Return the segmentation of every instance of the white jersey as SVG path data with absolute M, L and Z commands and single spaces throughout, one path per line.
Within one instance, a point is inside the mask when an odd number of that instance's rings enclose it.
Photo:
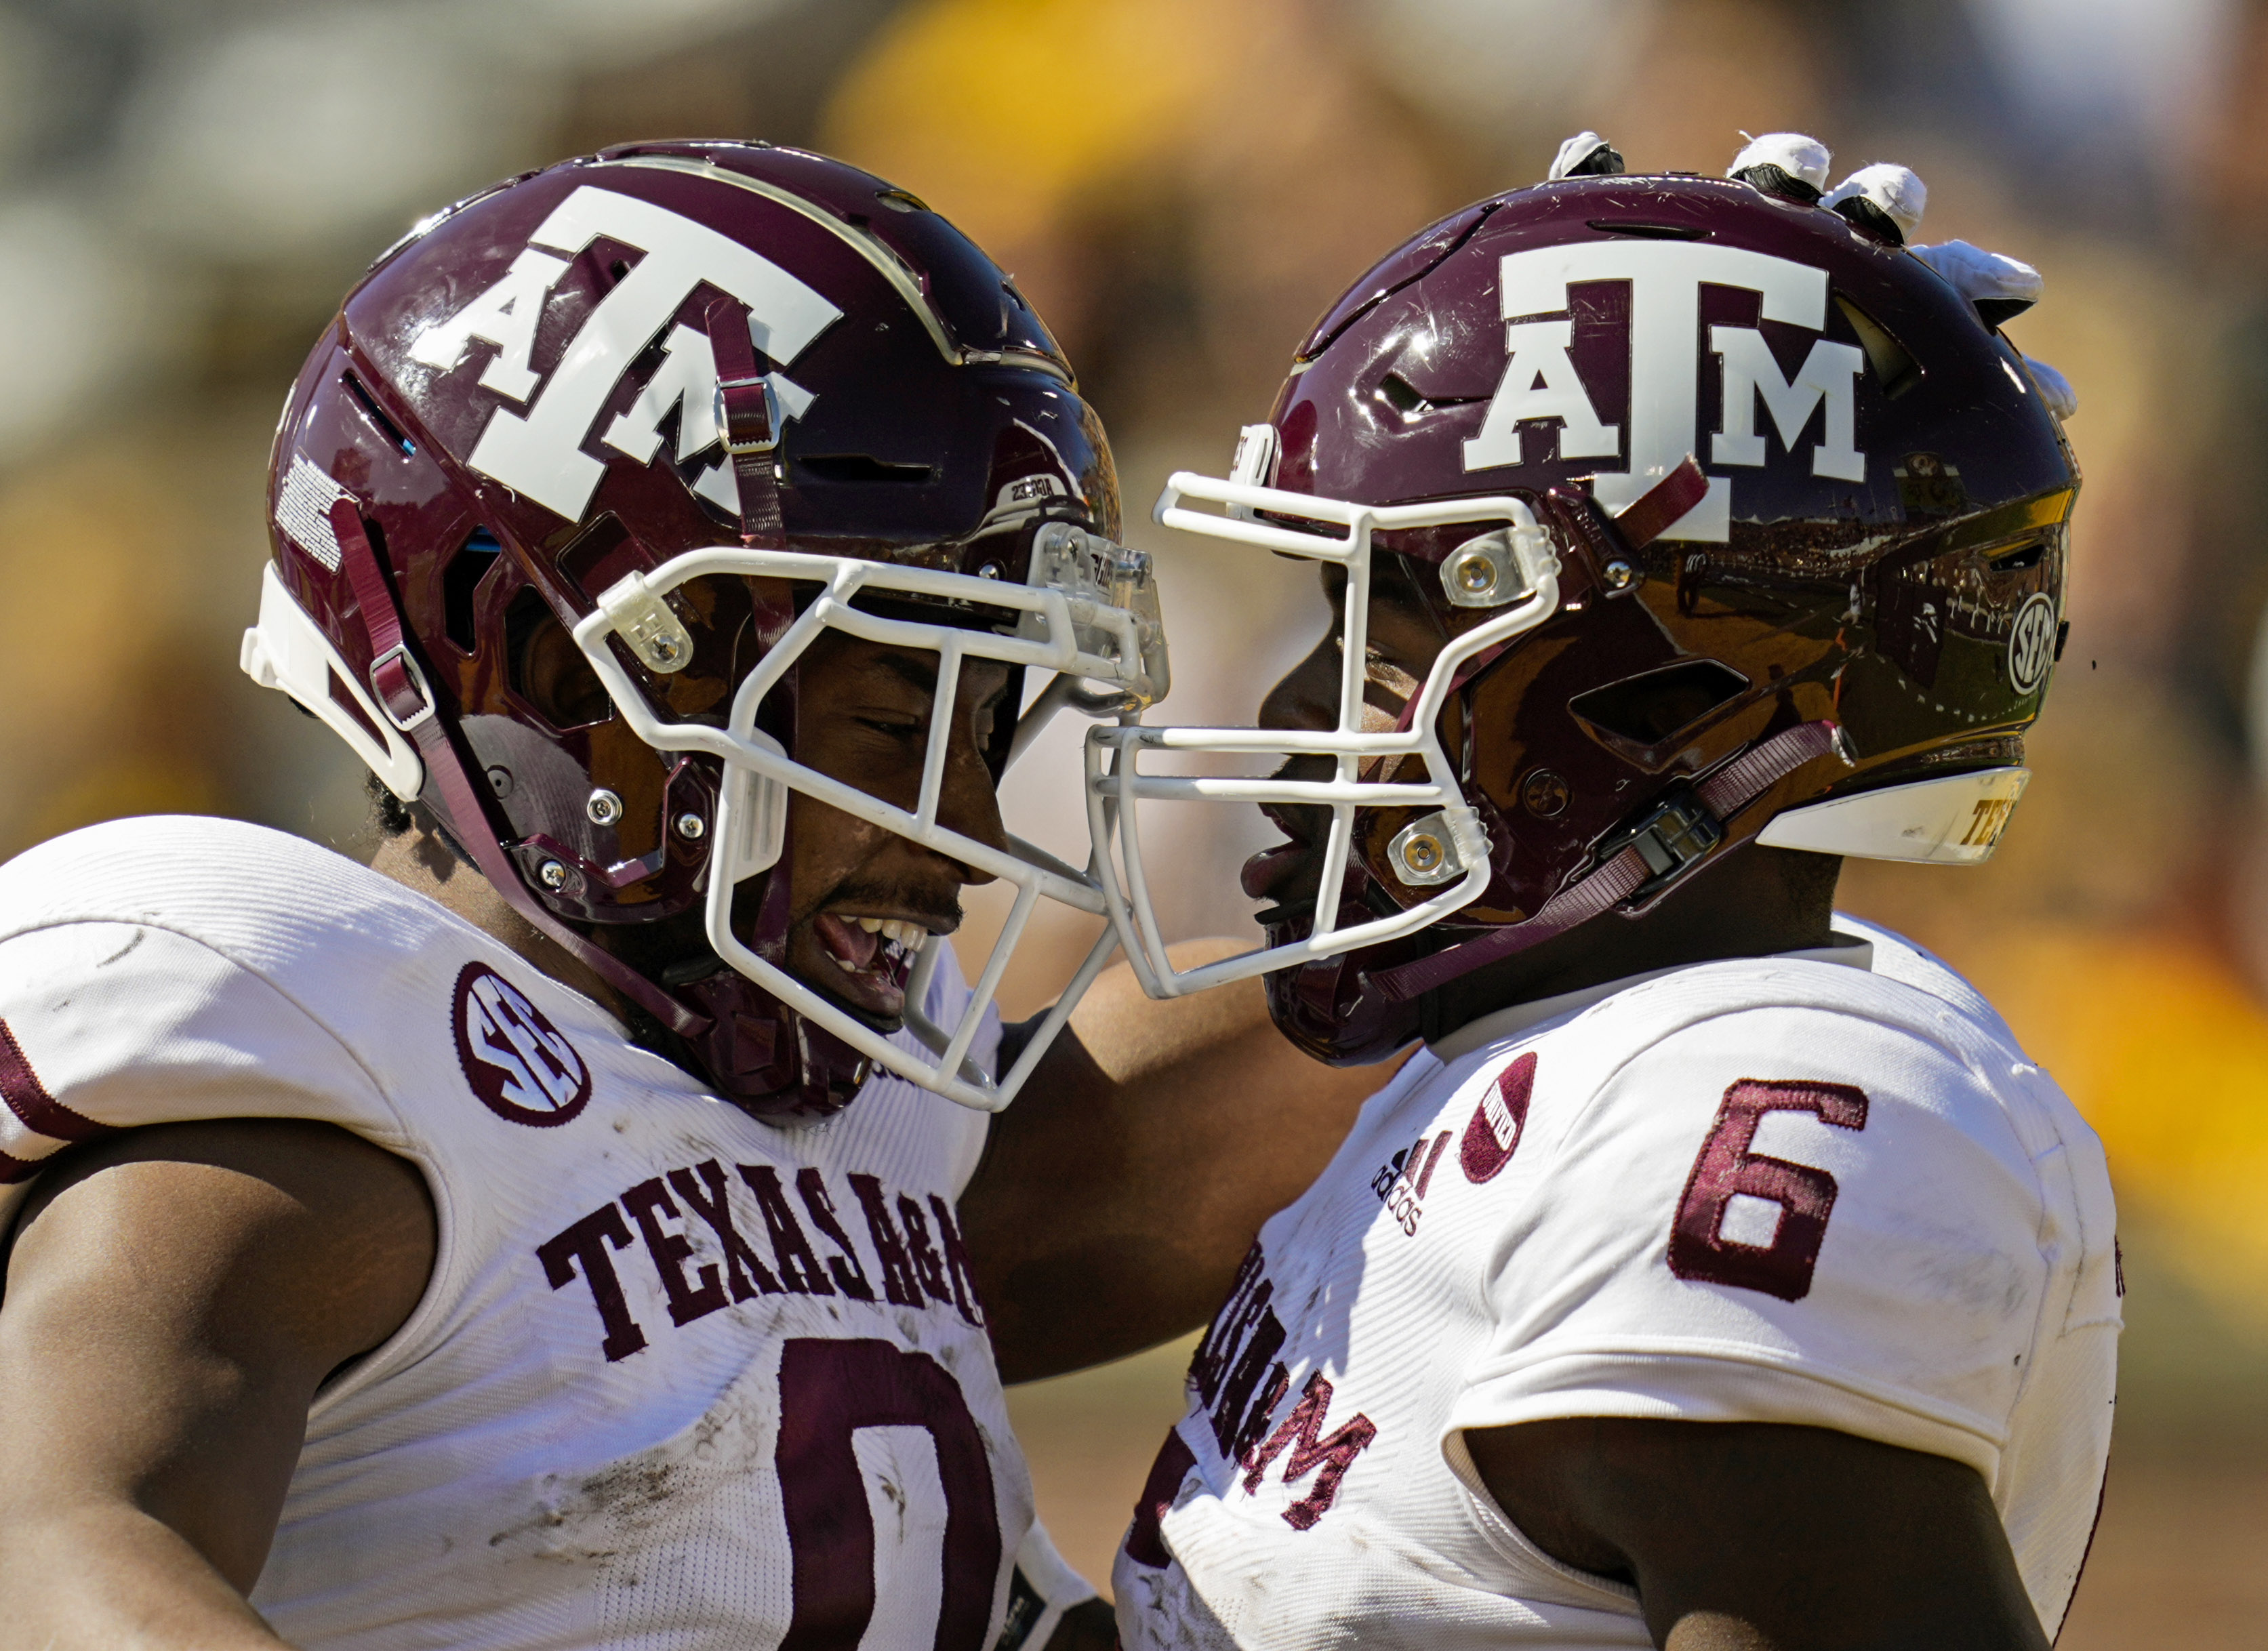
M 154 1122 L 257 1117 L 328 1120 L 416 1164 L 438 1212 L 438 1254 L 424 1296 L 398 1333 L 318 1393 L 271 1554 L 251 1601 L 286 1640 L 307 1647 L 532 1651 L 539 1647 L 986 1647 L 1018 1643 L 1086 1590 L 1035 1540 L 1028 1475 L 1014 1441 L 954 1211 L 985 1141 L 984 1117 L 885 1074 L 833 1119 L 786 1126 L 757 1121 L 631 1043 L 610 1016 L 429 899 L 304 841 L 227 821 L 144 818 L 73 833 L 0 867 L 0 1170 L 11 1183 L 0 1225 L 44 1161 L 66 1143 Z M 952 1025 L 967 998 L 958 974 L 943 969 L 929 1013 Z
M 1351 1137 L 1315 1185 L 1269 1222 L 1191 1365 L 1191 1410 L 1166 1441 L 1114 1574 L 1127 1648 L 1648 1646 L 1633 1591 L 1554 1562 L 1500 1515 L 1473 1468 L 1463 1430 L 1590 1415 L 1815 1425 L 1970 1463 L 1990 1486 L 2029 1596 L 2051 1637 L 2066 1611 L 2095 1521 L 2109 1442 L 2119 1315 L 2110 1190 L 2097 1139 L 1985 1003 L 1945 966 L 1886 932 L 1840 920 L 1871 945 L 1678 969 L 1499 1014 L 1411 1060 L 1365 1108 Z

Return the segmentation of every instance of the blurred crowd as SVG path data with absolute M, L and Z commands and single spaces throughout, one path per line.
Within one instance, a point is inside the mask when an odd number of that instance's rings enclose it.
M 1723 171 L 1747 131 L 1805 130 L 1835 148 L 1837 173 L 1874 159 L 1911 165 L 1930 186 L 1923 240 L 1963 238 L 2039 265 L 2047 297 L 2009 330 L 2078 387 L 2071 435 L 2084 467 L 2066 656 L 2031 749 L 2036 778 L 1999 859 L 1979 873 L 1852 865 L 1845 905 L 1911 932 L 1974 977 L 2106 1136 L 2121 1197 L 2131 1317 L 2119 1449 L 2139 1462 L 2268 1460 L 2268 7 L 2251 0 L 6 0 L 0 4 L 0 857 L 80 823 L 151 810 L 235 813 L 352 848 L 366 807 L 350 755 L 234 667 L 267 543 L 261 492 L 272 421 L 298 363 L 358 271 L 420 215 L 497 176 L 615 141 L 661 136 L 747 136 L 827 149 L 917 192 L 991 249 L 1064 340 L 1116 443 L 1132 540 L 1160 556 L 1175 665 L 1174 720 L 1241 719 L 1321 623 L 1320 597 L 1296 576 L 1171 542 L 1146 517 L 1167 473 L 1226 468 L 1239 424 L 1264 416 L 1293 346 L 1332 298 L 1390 246 L 1470 198 L 1540 179 L 1560 137 L 1594 127 L 1642 170 Z M 1081 852 L 1066 726 L 1009 782 L 1027 836 Z M 1200 876 L 1168 917 L 1182 933 L 1235 930 L 1248 916 L 1206 902 L 1251 844 L 1195 828 L 1170 851 Z M 1011 981 L 1012 999 L 1045 998 L 1044 962 Z

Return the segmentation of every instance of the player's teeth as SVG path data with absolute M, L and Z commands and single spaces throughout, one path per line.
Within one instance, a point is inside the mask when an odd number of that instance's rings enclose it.
M 866 917 L 862 917 L 854 919 L 860 928 L 870 934 L 884 931 L 888 925 L 885 920 Z
M 927 932 L 923 926 L 909 921 L 897 921 L 887 926 L 886 932 L 902 947 L 909 952 L 918 951 L 928 937 Z

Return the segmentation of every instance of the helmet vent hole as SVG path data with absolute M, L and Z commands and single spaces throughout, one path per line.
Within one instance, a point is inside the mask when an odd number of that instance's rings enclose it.
M 814 456 L 798 461 L 796 468 L 810 479 L 830 484 L 890 483 L 902 484 L 924 484 L 935 479 L 936 468 L 929 465 L 886 461 L 864 453 Z
M 2037 567 L 2043 557 L 2045 547 L 2042 542 L 2036 540 L 2000 550 L 1987 556 L 1987 564 L 1992 572 L 2000 573 L 2025 571 Z
M 1587 221 L 1589 227 L 1603 233 L 1644 239 L 1695 240 L 1711 238 L 1711 231 L 1698 225 L 1631 220 L 1598 219 Z
M 560 576 L 587 601 L 595 601 L 597 595 L 631 571 L 649 571 L 655 564 L 614 513 L 606 512 L 556 553 L 554 564 Z
M 364 415 L 379 432 L 406 457 L 416 453 L 415 444 L 381 409 L 375 398 L 352 371 L 342 373 L 342 383 Z
M 478 637 L 475 606 L 475 590 L 503 553 L 500 542 L 485 528 L 478 528 L 468 537 L 445 571 L 442 580 L 446 635 L 462 652 L 469 656 L 477 652 Z
M 1425 397 L 1399 374 L 1389 372 L 1382 378 L 1376 390 L 1377 396 L 1404 416 L 1431 409 L 1431 404 Z
M 1652 749 L 1674 741 L 1718 709 L 1746 694 L 1751 684 L 1744 675 L 1715 660 L 1697 659 L 1616 682 L 1580 696 L 1570 702 L 1569 708 L 1581 720 L 1620 747 Z
M 1923 372 L 1911 353 L 1865 311 L 1840 292 L 1835 293 L 1836 303 L 1858 335 L 1859 341 L 1886 395 L 1893 399 L 1904 395 L 1921 381 Z

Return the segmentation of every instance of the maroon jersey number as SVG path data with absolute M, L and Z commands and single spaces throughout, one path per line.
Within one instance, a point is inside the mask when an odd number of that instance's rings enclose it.
M 859 1428 L 892 1426 L 921 1426 L 932 1437 L 946 1506 L 939 1618 L 933 1642 L 938 1651 L 983 1651 L 1002 1551 L 994 1485 L 982 1436 L 954 1377 L 930 1356 L 876 1339 L 799 1338 L 784 1344 L 780 1376 L 780 1436 L 775 1456 L 792 1555 L 793 1615 L 780 1651 L 828 1651 L 858 1645 L 874 1611 L 874 1526 L 865 1484 L 854 1453 L 853 1434 Z
M 1867 1118 L 1867 1096 L 1857 1087 L 1815 1081 L 1764 1081 L 1743 1079 L 1727 1090 L 1712 1128 L 1685 1186 L 1668 1247 L 1668 1266 L 1679 1279 L 1749 1289 L 1794 1301 L 1808 1294 L 1838 1185 L 1824 1170 L 1756 1153 L 1750 1150 L 1760 1119 L 1772 1110 L 1807 1110 L 1834 1127 L 1861 1131 Z M 1779 1206 L 1770 1242 L 1756 1245 L 1727 1238 L 1721 1230 L 1727 1206 L 1739 1195 Z

